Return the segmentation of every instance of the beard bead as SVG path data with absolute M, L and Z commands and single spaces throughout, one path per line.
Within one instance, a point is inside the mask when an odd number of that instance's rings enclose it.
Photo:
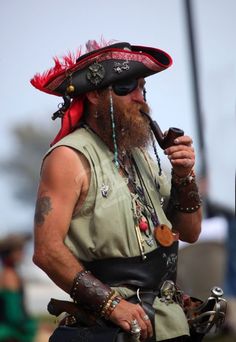
M 117 169 L 119 169 L 118 153 L 118 149 L 116 135 L 116 131 L 114 115 L 114 110 L 112 94 L 112 89 L 113 88 L 109 87 L 109 91 L 110 109 L 111 124 L 112 130 L 112 136 L 114 151 L 114 162 Z

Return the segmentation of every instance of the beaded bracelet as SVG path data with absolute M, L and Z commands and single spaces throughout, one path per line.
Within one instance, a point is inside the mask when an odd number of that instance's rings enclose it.
M 115 291 L 105 284 L 104 285 L 101 281 L 94 277 L 90 271 L 85 270 L 78 273 L 74 280 L 72 288 L 70 292 L 71 298 L 77 303 L 84 305 L 87 309 L 92 310 L 98 314 L 100 314 L 104 306 L 115 293 Z
M 110 297 L 110 298 L 104 306 L 101 312 L 101 316 L 105 318 L 105 319 L 109 319 L 109 318 L 111 314 L 114 310 L 116 307 L 120 302 L 122 298 L 121 297 L 114 294 L 114 295 Z
M 202 201 L 201 200 L 195 178 L 195 175 L 192 169 L 188 176 L 182 178 L 178 176 L 172 170 L 172 184 L 170 200 L 172 206 L 177 210 L 184 213 L 192 213 L 198 210 L 201 206 Z
M 195 174 L 194 169 L 191 169 L 191 170 L 187 176 L 183 177 L 179 177 L 179 176 L 175 174 L 174 170 L 172 168 L 172 184 L 174 183 L 176 185 L 182 185 L 184 186 L 190 183 L 195 182 Z

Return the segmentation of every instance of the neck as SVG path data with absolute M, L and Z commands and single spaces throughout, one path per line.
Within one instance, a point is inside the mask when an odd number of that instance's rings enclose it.
M 85 122 L 92 131 L 98 135 L 101 139 L 108 147 L 113 153 L 114 151 L 114 146 L 112 138 L 112 133 L 111 128 L 105 127 L 104 128 L 98 123 L 99 117 L 96 117 L 96 114 L 94 114 L 91 111 L 87 117 Z M 108 130 L 108 134 L 104 135 L 104 130 Z

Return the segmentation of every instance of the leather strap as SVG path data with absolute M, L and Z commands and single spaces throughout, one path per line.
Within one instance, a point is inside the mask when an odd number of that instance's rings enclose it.
M 102 259 L 89 262 L 82 261 L 85 269 L 90 270 L 94 276 L 104 283 L 108 284 L 110 286 L 134 286 L 137 288 L 159 289 L 164 280 L 169 280 L 176 281 L 177 258 L 178 248 L 178 242 L 176 241 L 169 247 L 159 247 L 155 250 L 145 255 L 147 257 L 144 261 L 140 256 L 125 258 L 116 258 Z

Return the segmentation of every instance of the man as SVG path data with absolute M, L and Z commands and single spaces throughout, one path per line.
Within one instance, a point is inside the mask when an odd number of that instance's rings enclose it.
M 189 329 L 181 306 L 173 299 L 176 295 L 175 281 L 176 271 L 178 238 L 191 243 L 197 240 L 201 227 L 201 207 L 193 170 L 194 164 L 194 151 L 191 138 L 184 135 L 177 138 L 165 151 L 172 165 L 172 187 L 170 196 L 170 187 L 163 173 L 157 156 L 159 168 L 145 151 L 152 141 L 156 152 L 148 117 L 143 113 L 149 113 L 149 108 L 145 100 L 145 77 L 164 70 L 172 64 L 171 56 L 161 50 L 147 47 L 133 46 L 127 43 L 117 43 L 101 48 L 94 42 L 88 41 L 86 53 L 73 62 L 71 55 L 61 63 L 56 59 L 56 66 L 46 74 L 36 75 L 31 82 L 36 88 L 51 94 L 62 96 L 65 102 L 54 115 L 62 117 L 62 127 L 45 158 L 43 163 L 35 213 L 35 250 L 33 260 L 61 288 L 68 293 L 77 304 L 79 309 L 85 309 L 89 317 L 92 313 L 100 329 L 96 330 L 94 341 L 99 341 L 99 333 L 107 322 L 108 329 L 121 328 L 117 336 L 117 342 L 122 334 L 123 341 L 140 340 L 152 341 L 169 339 L 178 340 L 189 335 Z M 71 341 L 80 328 L 58 328 L 51 341 Z M 74 327 L 87 325 L 75 316 Z M 101 341 L 112 341 L 113 337 L 103 335 Z M 92 342 L 91 335 L 85 337 Z

